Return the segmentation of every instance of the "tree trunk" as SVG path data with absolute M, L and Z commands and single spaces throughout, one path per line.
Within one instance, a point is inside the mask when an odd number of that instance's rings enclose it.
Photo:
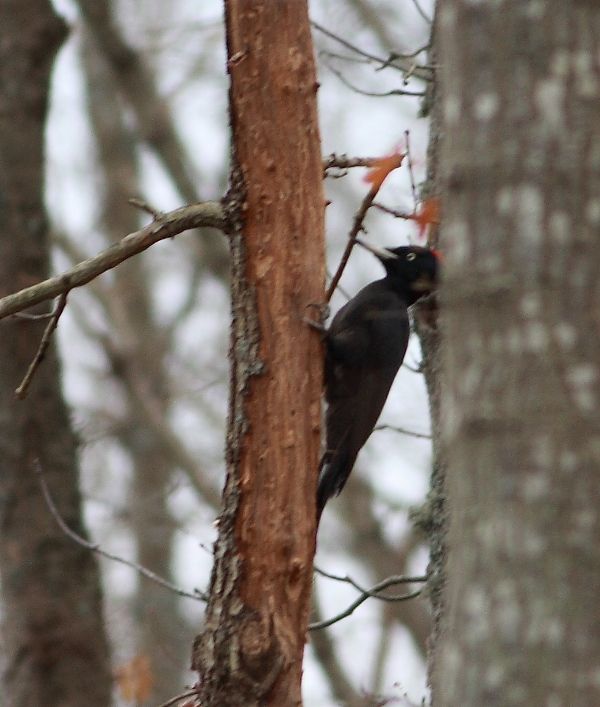
M 3 321 L 0 342 L 0 557 L 2 572 L 3 634 L 6 668 L 3 678 L 3 704 L 12 707 L 78 707 L 84 703 L 90 707 L 105 707 L 111 703 L 111 682 L 107 643 L 102 622 L 100 582 L 96 563 L 89 551 L 77 545 L 59 529 L 44 501 L 34 470 L 34 461 L 38 459 L 59 513 L 76 532 L 84 534 L 78 485 L 75 441 L 60 390 L 59 369 L 54 349 L 50 348 L 33 381 L 27 400 L 16 402 L 14 392 L 36 352 L 45 323 L 13 319 Z M 0 296 L 43 279 L 48 274 L 49 246 L 47 225 L 43 202 L 43 144 L 50 68 L 54 54 L 64 36 L 64 29 L 45 0 L 8 0 L 0 6 L 0 193 Z
M 138 227 L 138 211 L 127 206 L 127 199 L 140 191 L 136 163 L 135 136 L 127 127 L 121 113 L 115 110 L 116 85 L 103 56 L 87 36 L 83 48 L 87 82 L 88 111 L 96 141 L 103 186 L 99 208 L 101 225 L 109 242 L 116 242 Z M 150 294 L 152 280 L 145 268 L 144 254 L 119 265 L 113 273 L 114 281 L 105 289 L 114 350 L 106 352 L 107 358 L 120 364 L 114 366 L 116 379 L 122 384 L 125 395 L 131 390 L 132 380 L 141 381 L 153 399 L 165 401 L 169 395 L 164 368 L 166 338 L 153 315 Z M 143 566 L 172 581 L 172 552 L 176 525 L 168 510 L 167 503 L 174 465 L 162 447 L 160 441 L 138 417 L 139 406 L 132 396 L 128 400 L 126 419 L 122 422 L 124 443 L 132 461 L 133 478 L 129 501 L 130 527 L 137 549 L 137 560 Z M 136 653 L 147 658 L 154 681 L 153 690 L 143 704 L 152 705 L 165 701 L 180 690 L 189 653 L 185 643 L 186 628 L 179 612 L 179 596 L 154 583 L 141 579 L 130 602 L 137 627 Z
M 320 398 L 322 383 L 322 354 L 319 337 L 302 322 L 309 304 L 323 301 L 324 267 L 322 170 L 316 107 L 316 80 L 306 2 L 229 0 L 226 4 L 228 66 L 231 77 L 230 108 L 233 137 L 233 160 L 228 207 L 235 225 L 230 236 L 232 252 L 232 377 L 227 452 L 228 470 L 205 629 L 195 642 L 194 667 L 200 671 L 200 700 L 205 707 L 276 705 L 280 707 L 300 705 L 301 664 L 310 603 L 315 530 L 315 489 L 320 437 Z
M 447 461 L 441 439 L 441 412 L 440 408 L 442 384 L 441 357 L 441 334 L 438 324 L 438 301 L 420 301 L 414 309 L 416 330 L 419 336 L 422 350 L 422 363 L 428 394 L 432 433 L 433 459 L 429 492 L 422 511 L 415 519 L 416 523 L 428 536 L 430 559 L 428 567 L 427 593 L 431 604 L 431 626 L 428 644 L 428 681 L 431 692 L 431 703 L 436 705 L 436 686 L 432 678 L 436 669 L 438 653 L 437 648 L 441 633 L 445 612 L 448 513 L 446 489 Z M 427 159 L 427 177 L 422 197 L 440 199 L 439 161 L 440 147 L 443 136 L 439 95 L 439 72 L 436 71 L 427 87 L 421 111 L 429 117 L 429 141 Z M 438 67 L 438 29 L 439 3 L 436 3 L 429 45 L 428 64 Z M 429 245 L 439 247 L 439 227 L 431 223 L 428 236 Z
M 447 256 L 443 288 L 444 386 L 442 393 L 443 442 L 448 458 L 451 514 L 449 541 L 447 619 L 434 681 L 438 707 L 562 705 L 581 707 L 600 704 L 600 603 L 600 520 L 597 507 L 600 494 L 600 358 L 598 273 L 600 269 L 600 5 L 595 3 L 441 0 L 439 39 L 444 139 L 439 156 L 444 197 L 441 242 Z

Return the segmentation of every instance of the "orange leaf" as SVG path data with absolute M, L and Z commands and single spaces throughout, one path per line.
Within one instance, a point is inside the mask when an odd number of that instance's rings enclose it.
M 421 203 L 419 211 L 409 217 L 417 223 L 419 230 L 419 237 L 422 237 L 427 227 L 431 225 L 438 225 L 440 209 L 439 204 L 439 199 L 435 197 L 430 197 Z
M 379 189 L 391 171 L 401 166 L 405 154 L 395 150 L 395 152 L 387 156 L 375 160 L 371 169 L 364 178 L 365 181 L 372 184 L 372 189 L 376 191 Z
M 116 671 L 116 679 L 119 689 L 124 700 L 138 703 L 146 701 L 151 695 L 155 680 L 149 658 L 144 655 L 138 655 L 122 665 Z

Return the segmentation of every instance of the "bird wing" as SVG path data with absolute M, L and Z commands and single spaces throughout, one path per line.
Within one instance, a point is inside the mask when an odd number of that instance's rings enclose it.
M 379 283 L 372 283 L 337 313 L 328 332 L 326 366 L 326 398 L 327 402 L 326 427 L 327 447 L 321 462 L 318 503 L 321 510 L 329 497 L 341 491 L 351 471 L 358 453 L 370 435 L 378 419 L 406 350 L 409 334 L 409 325 L 406 304 L 393 293 L 378 287 Z

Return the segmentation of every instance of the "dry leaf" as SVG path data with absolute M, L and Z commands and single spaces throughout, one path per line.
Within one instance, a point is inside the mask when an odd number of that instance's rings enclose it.
M 137 655 L 129 661 L 120 666 L 116 671 L 116 680 L 121 694 L 124 700 L 138 703 L 143 702 L 151 696 L 155 681 L 149 658 L 144 655 Z
M 389 155 L 381 158 L 374 162 L 373 166 L 366 175 L 364 179 L 367 182 L 372 184 L 372 188 L 376 191 L 379 189 L 391 171 L 401 166 L 405 154 L 397 151 Z

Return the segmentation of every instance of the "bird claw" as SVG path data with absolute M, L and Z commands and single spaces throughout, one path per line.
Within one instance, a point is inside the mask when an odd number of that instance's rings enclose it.
M 302 321 L 310 327 L 319 332 L 325 334 L 327 330 L 324 323 L 329 316 L 330 310 L 328 303 L 309 303 L 304 309 L 317 309 L 317 320 L 315 320 L 305 316 L 302 317 Z

